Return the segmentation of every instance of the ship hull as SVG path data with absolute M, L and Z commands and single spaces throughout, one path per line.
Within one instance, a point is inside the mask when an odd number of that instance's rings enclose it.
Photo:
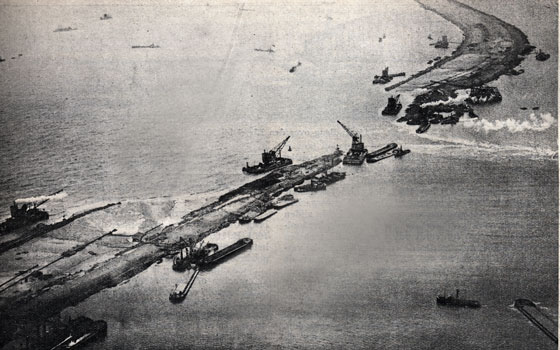
M 260 164 L 255 166 L 242 167 L 242 171 L 249 174 L 260 174 L 265 173 L 284 166 L 290 165 L 293 163 L 291 159 L 287 158 L 279 158 L 276 162 L 268 165 L 264 165 Z
M 202 270 L 206 269 L 210 269 L 215 266 L 238 254 L 242 251 L 252 246 L 253 240 L 248 238 L 244 238 L 239 240 L 235 243 L 205 258 L 202 262 L 200 266 Z
M 364 151 L 358 154 L 350 155 L 346 155 L 343 159 L 343 164 L 348 165 L 359 165 L 363 164 L 366 158 L 367 152 L 367 150 L 364 150 Z

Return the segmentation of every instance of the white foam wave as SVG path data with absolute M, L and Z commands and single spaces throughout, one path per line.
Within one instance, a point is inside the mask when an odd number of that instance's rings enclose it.
M 440 154 L 443 149 L 448 149 L 456 154 L 462 150 L 469 154 L 478 153 L 507 154 L 509 156 L 527 156 L 550 159 L 557 157 L 558 151 L 545 147 L 535 147 L 519 145 L 501 145 L 449 136 L 441 136 L 434 133 L 416 134 L 413 129 L 407 128 L 409 133 L 433 142 L 437 142 L 439 144 L 425 145 L 415 145 L 415 151 L 419 151 L 428 154 Z M 411 147 L 414 145 L 408 145 Z
M 29 203 L 35 203 L 46 200 L 56 200 L 65 198 L 68 195 L 64 192 L 61 192 L 54 195 L 48 196 L 40 196 L 32 197 L 17 199 L 14 201 L 18 204 Z
M 483 131 L 487 133 L 494 131 L 506 130 L 511 133 L 516 133 L 526 131 L 542 131 L 546 130 L 556 123 L 556 119 L 549 113 L 542 114 L 538 117 L 533 113 L 531 113 L 528 120 L 519 121 L 511 118 L 504 120 L 499 120 L 491 121 L 484 119 L 470 119 L 461 124 L 467 128 L 471 128 L 477 131 Z
M 452 104 L 460 104 L 464 102 L 469 96 L 470 90 L 458 90 L 457 93 L 457 97 L 453 98 L 448 98 L 448 99 L 444 101 L 440 101 L 428 102 L 421 105 L 421 107 L 434 106 L 434 105 L 445 104 L 443 105 Z

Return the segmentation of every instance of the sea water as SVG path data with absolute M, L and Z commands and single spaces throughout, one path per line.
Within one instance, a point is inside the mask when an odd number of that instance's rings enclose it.
M 471 3 L 521 28 L 532 42 L 553 55 L 547 62 L 537 62 L 532 55 L 523 62 L 524 75 L 503 77 L 496 81 L 504 98 L 502 104 L 474 109 L 486 123 L 462 122 L 453 126 L 436 125 L 419 137 L 412 128 L 380 115 L 389 94 L 370 80 L 385 67 L 409 75 L 426 67 L 427 60 L 450 53 L 463 38 L 459 29 L 411 1 L 366 3 L 234 3 L 214 2 L 193 4 L 90 6 L 76 4 L 37 6 L 0 6 L 3 29 L 0 39 L 0 55 L 9 59 L 0 64 L 0 139 L 0 211 L 7 217 L 10 200 L 49 193 L 64 187 L 67 197 L 46 204 L 55 218 L 103 202 L 123 200 L 123 206 L 90 219 L 107 230 L 116 227 L 125 234 L 146 229 L 160 222 L 170 223 L 221 193 L 253 179 L 240 173 L 242 165 L 258 161 L 261 153 L 289 135 L 292 152 L 282 151 L 297 163 L 350 145 L 350 138 L 335 120 L 361 133 L 369 150 L 397 141 L 413 151 L 406 156 L 360 167 L 339 167 L 348 177 L 320 193 L 298 194 L 299 201 L 261 224 L 233 225 L 207 239 L 223 247 L 242 237 L 254 238 L 253 248 L 201 275 L 183 304 L 170 304 L 167 297 L 174 284 L 189 278 L 172 270 L 168 259 L 128 281 L 96 294 L 65 313 L 105 319 L 109 325 L 108 338 L 92 348 L 325 348 L 528 349 L 552 347 L 552 343 L 509 306 L 517 298 L 531 298 L 557 318 L 558 190 L 557 161 L 551 159 L 557 143 L 556 66 L 556 8 L 547 11 L 548 2 L 533 4 L 542 20 L 536 27 L 533 20 L 476 0 Z M 480 310 L 446 309 L 435 305 L 435 295 L 458 288 L 484 305 Z M 428 36 L 448 35 L 451 45 L 447 52 L 429 46 Z M 533 112 L 537 120 L 532 127 L 518 127 Z M 76 31 L 53 33 L 58 26 L 76 26 Z M 131 49 L 131 45 L 145 45 L 158 44 L 160 49 Z M 112 14 L 113 20 L 99 21 L 102 13 Z M 413 97 L 404 92 L 400 99 L 408 103 Z M 522 3 L 514 2 L 516 9 L 527 10 Z M 272 48 L 273 53 L 254 51 Z

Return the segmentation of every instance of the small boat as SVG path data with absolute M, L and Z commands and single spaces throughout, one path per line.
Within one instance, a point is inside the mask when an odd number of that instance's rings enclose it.
M 536 59 L 539 61 L 545 61 L 549 59 L 550 58 L 550 54 L 548 54 L 539 49 L 536 54 Z
M 297 65 L 293 66 L 289 71 L 290 73 L 294 73 L 299 66 L 301 66 L 301 62 L 298 62 Z
M 430 40 L 434 40 L 433 39 L 431 35 L 430 33 L 427 38 Z
M 4 62 L 5 61 L 4 57 L 3 59 L 1 55 L 0 58 L 0 62 Z
M 441 39 L 436 42 L 434 46 L 436 48 L 442 48 L 447 49 L 449 45 L 447 36 L 445 35 L 443 35 Z
M 402 146 L 400 146 L 400 147 L 394 150 L 393 153 L 393 154 L 395 158 L 399 158 L 411 152 L 411 151 L 407 149 L 405 150 L 402 149 Z
M 312 179 L 310 183 L 305 185 L 295 187 L 293 191 L 300 192 L 312 192 L 317 191 L 326 190 L 326 184 L 320 181 Z
M 77 28 L 73 28 L 69 26 L 70 27 L 60 27 L 54 30 L 54 32 L 63 32 L 77 30 Z
M 529 108 L 525 107 L 522 107 L 519 109 L 523 110 L 527 110 Z
M 386 38 L 386 34 L 384 32 L 383 37 L 384 40 Z
M 107 20 L 112 19 L 112 16 L 108 14 L 104 14 L 104 15 L 100 17 L 100 20 Z
M 155 45 L 153 42 L 151 45 L 133 45 L 132 47 L 133 49 L 142 48 L 160 48 L 160 46 L 159 45 Z
M 481 306 L 480 302 L 476 300 L 472 300 L 464 299 L 459 298 L 459 288 L 456 291 L 456 296 L 450 295 L 449 296 L 445 295 L 438 295 L 436 299 L 437 304 L 440 305 L 457 307 L 461 307 L 480 308 Z
M 538 107 L 533 107 L 532 110 L 538 110 L 541 108 L 537 106 Z
M 286 194 L 286 195 L 280 197 L 276 199 L 271 202 L 271 207 L 275 209 L 280 209 L 288 206 L 298 202 L 299 200 L 294 197 L 294 196 L 290 194 Z
M 382 42 L 383 38 L 382 40 L 382 37 L 379 37 L 379 42 Z
M 418 134 L 426 132 L 429 128 L 431 124 L 430 123 L 426 123 L 421 125 L 420 126 L 416 131 L 417 134 L 418 132 Z
M 289 152 L 293 151 L 292 150 L 291 146 L 289 146 L 288 149 Z
M 254 218 L 253 220 L 255 223 L 259 223 L 269 218 L 277 213 L 277 210 L 273 209 L 270 209 L 259 215 Z
M 173 260 L 172 269 L 176 271 L 183 271 L 187 270 L 194 269 L 201 260 L 214 253 L 218 250 L 218 244 L 208 243 L 204 246 L 202 242 L 197 245 L 190 247 L 186 247 L 180 251 L 180 253 L 175 256 Z
M 398 120 L 397 118 L 397 122 L 404 122 L 408 121 L 408 118 L 404 116 L 402 118 L 401 116 Z

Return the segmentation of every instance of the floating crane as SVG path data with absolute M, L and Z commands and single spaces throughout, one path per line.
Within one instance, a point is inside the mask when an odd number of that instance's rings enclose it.
M 253 166 L 249 166 L 248 161 L 245 167 L 242 168 L 243 172 L 251 174 L 259 174 L 270 171 L 283 166 L 292 164 L 292 160 L 287 158 L 281 158 L 281 152 L 282 150 L 291 136 L 288 136 L 281 142 L 269 151 L 264 150 L 262 154 L 262 162 L 257 165 Z
M 368 150 L 364 148 L 364 144 L 362 141 L 362 135 L 350 129 L 338 120 L 337 121 L 342 127 L 352 138 L 352 144 L 350 149 L 347 153 L 343 159 L 343 164 L 358 165 L 362 165 L 368 152 Z

